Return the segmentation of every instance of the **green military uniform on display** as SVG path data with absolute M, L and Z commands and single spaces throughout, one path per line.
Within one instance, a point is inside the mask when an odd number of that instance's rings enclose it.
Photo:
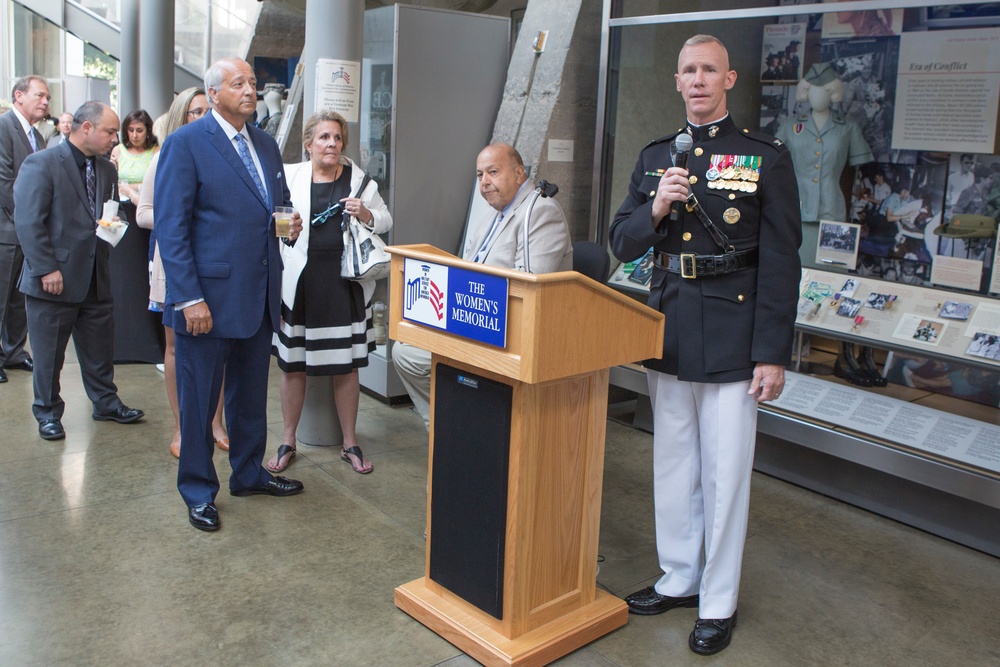
M 832 111 L 822 130 L 818 128 L 811 113 L 801 114 L 779 128 L 775 136 L 786 144 L 791 154 L 797 179 L 804 239 L 802 247 L 805 262 L 813 266 L 818 235 L 818 221 L 825 220 L 848 222 L 846 200 L 840 185 L 840 179 L 845 166 L 857 166 L 875 160 L 859 126 L 838 113 Z M 822 87 L 837 78 L 836 71 L 829 63 L 812 66 L 804 79 L 811 85 Z
M 691 190 L 710 220 L 729 239 L 733 252 L 729 258 L 694 212 L 687 209 L 679 222 L 663 221 L 660 234 L 651 225 L 651 206 L 662 174 L 673 165 L 671 149 L 676 133 L 650 142 L 641 153 L 630 183 L 628 197 L 616 213 L 610 232 L 613 253 L 621 259 L 641 257 L 652 245 L 658 255 L 650 287 L 649 306 L 665 314 L 664 358 L 645 361 L 646 367 L 678 377 L 680 381 L 724 383 L 751 379 L 755 363 L 789 364 L 800 271 L 797 250 L 802 236 L 791 156 L 780 141 L 762 133 L 737 127 L 729 115 L 714 124 L 686 128 L 694 140 L 687 165 Z

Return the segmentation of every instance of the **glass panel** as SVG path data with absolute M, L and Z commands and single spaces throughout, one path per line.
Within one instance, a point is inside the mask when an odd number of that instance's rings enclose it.
M 120 24 L 120 4 L 118 0 L 78 0 L 80 5 L 88 10 L 114 24 Z
M 12 45 L 14 72 L 16 78 L 32 73 L 49 78 L 58 79 L 61 75 L 60 69 L 61 55 L 60 43 L 61 31 L 57 26 L 47 21 L 19 4 L 13 3 Z
M 682 3 L 677 0 L 616 0 L 611 12 L 611 18 L 625 18 L 680 13 L 678 12 L 691 13 L 710 11 L 716 11 L 795 4 L 811 4 L 823 0 L 786 0 L 782 1 L 774 0 L 770 2 L 766 0 L 690 0 Z
M 257 16 L 260 10 L 260 3 L 256 0 L 217 0 L 212 3 L 213 9 L 212 20 L 213 18 L 211 53 L 213 62 L 218 59 L 236 54 L 244 54 L 248 53 Z
M 114 108 L 118 108 L 118 89 L 119 61 L 88 43 L 84 47 L 84 71 L 86 76 L 93 79 L 108 80 L 110 87 L 110 105 Z
M 205 56 L 206 50 L 205 45 L 208 17 L 207 12 L 208 4 L 203 0 L 178 0 L 175 4 L 175 54 L 174 59 L 177 64 L 183 65 L 200 74 L 206 69 Z
M 370 10 L 365 13 L 365 28 L 362 79 L 369 94 L 362 95 L 360 121 L 360 138 L 359 142 L 360 162 L 365 171 L 378 183 L 380 192 L 392 209 L 389 184 L 391 124 L 393 95 L 393 77 L 395 10 L 390 7 L 376 10 Z

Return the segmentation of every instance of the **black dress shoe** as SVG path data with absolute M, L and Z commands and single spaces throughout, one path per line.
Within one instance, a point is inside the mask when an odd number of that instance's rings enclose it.
M 143 417 L 144 413 L 142 410 L 129 408 L 125 405 L 121 405 L 116 409 L 110 412 L 100 413 L 95 411 L 91 417 L 96 421 L 114 421 L 121 424 L 127 424 L 137 421 Z
M 671 597 L 658 594 L 653 587 L 648 587 L 624 597 L 629 609 L 629 613 L 641 615 L 656 615 L 680 607 L 693 608 L 699 605 L 699 595 L 676 597 Z
M 720 652 L 730 644 L 737 619 L 737 614 L 735 610 L 731 618 L 721 619 L 697 619 L 694 629 L 689 637 L 689 646 L 692 651 L 701 655 L 710 655 Z
M 204 531 L 214 531 L 220 528 L 221 522 L 217 508 L 214 503 L 206 503 L 189 507 L 189 521 L 194 527 Z
M 258 494 L 264 494 L 274 496 L 288 496 L 300 493 L 304 490 L 304 486 L 302 482 L 281 476 L 276 476 L 265 485 L 261 487 L 239 490 L 230 490 L 231 496 L 246 496 Z
M 46 440 L 52 440 L 63 439 L 65 436 L 65 432 L 59 419 L 46 419 L 39 422 L 39 433 L 40 437 Z
M 29 358 L 23 361 L 13 364 L 8 365 L 4 365 L 4 369 L 10 369 L 21 370 L 29 372 L 33 372 L 33 361 Z
M 4 383 L 8 381 L 8 379 L 5 372 L 4 372 L 3 368 L 0 368 L 0 383 Z

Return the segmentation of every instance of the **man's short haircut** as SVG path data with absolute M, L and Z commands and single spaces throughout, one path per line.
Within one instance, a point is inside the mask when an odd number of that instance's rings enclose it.
M 102 119 L 105 111 L 106 105 L 99 101 L 93 100 L 86 102 L 77 109 L 73 117 L 72 132 L 77 131 L 85 122 L 89 122 L 96 127 Z
M 47 81 L 45 78 L 38 75 L 27 75 L 17 80 L 12 89 L 11 98 L 11 102 L 15 101 L 17 92 L 26 93 L 28 90 L 32 81 L 37 81 L 48 87 Z

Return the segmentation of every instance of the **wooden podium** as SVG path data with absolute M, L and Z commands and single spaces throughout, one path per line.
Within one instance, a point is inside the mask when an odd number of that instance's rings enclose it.
M 534 275 L 464 261 L 428 245 L 392 246 L 390 337 L 432 352 L 432 401 L 428 480 L 426 575 L 395 589 L 394 602 L 401 609 L 484 665 L 544 665 L 627 623 L 625 601 L 596 588 L 609 367 L 662 354 L 663 315 L 573 271 Z M 508 279 L 506 347 L 496 347 L 402 318 L 405 258 Z

